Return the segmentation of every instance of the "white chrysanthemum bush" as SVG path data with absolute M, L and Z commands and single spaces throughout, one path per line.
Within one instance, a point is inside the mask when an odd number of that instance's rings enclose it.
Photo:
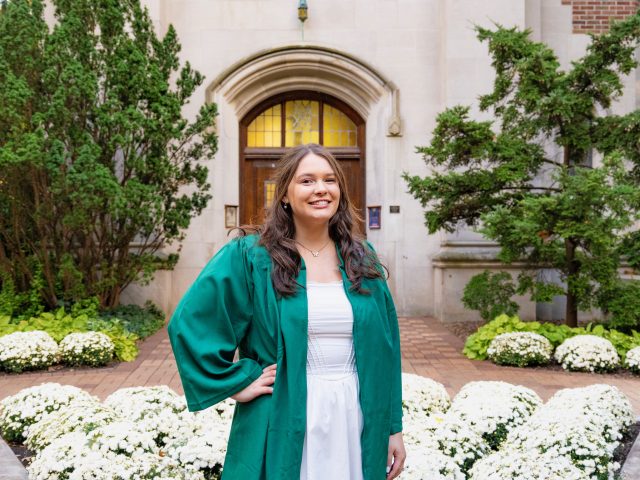
M 505 448 L 488 456 L 476 463 L 470 472 L 469 479 L 474 480 L 554 480 L 591 480 L 590 476 L 572 464 L 571 459 L 553 452 L 548 452 L 540 454 Z
M 0 402 L 0 431 L 7 440 L 24 441 L 26 446 L 35 453 L 35 458 L 28 468 L 30 479 L 39 480 L 89 479 L 152 480 L 170 479 L 199 480 L 214 480 L 219 478 L 222 469 L 235 402 L 227 400 L 206 410 L 194 413 L 187 411 L 185 398 L 164 386 L 126 388 L 115 392 L 102 403 L 96 398 L 77 388 L 53 384 L 44 384 L 24 390 Z
M 111 423 L 124 420 L 124 418 L 113 409 L 102 404 L 95 400 L 79 401 L 63 406 L 59 409 L 43 416 L 41 420 L 28 427 L 25 432 L 26 439 L 25 444 L 31 451 L 39 451 L 46 447 L 54 441 L 66 434 L 78 431 L 87 434 L 93 430 Z
M 89 331 L 91 332 L 77 332 L 66 335 L 59 344 L 61 360 L 66 364 L 72 366 L 78 366 L 85 365 L 95 367 L 107 365 L 113 358 L 115 348 L 113 343 L 107 335 L 101 332 Z
M 421 417 L 438 412 L 445 412 L 449 407 L 451 403 L 450 397 L 443 385 L 428 378 L 408 373 L 402 373 L 402 392 L 403 412 L 405 420 L 410 417 L 416 416 Z
M 574 465 L 593 479 L 605 479 L 612 478 L 619 465 L 613 462 L 613 453 L 619 444 L 623 434 L 634 421 L 634 414 L 629 400 L 614 386 L 598 384 L 582 388 L 560 390 L 522 426 L 510 433 L 506 443 L 509 448 L 530 454 L 551 453 L 569 458 Z
M 83 390 L 76 387 L 54 383 L 48 383 L 24 389 L 14 395 L 0 401 L 0 435 L 7 441 L 24 441 L 27 427 L 40 421 L 48 414 L 79 402 L 96 402 L 100 401 Z
M 36 330 L 27 332 L 16 332 L 0 337 L 0 369 L 8 372 L 17 373 L 27 370 L 41 369 L 49 367 L 58 361 L 59 349 L 58 345 L 52 337 L 47 333 L 43 331 Z
M 163 456 L 156 449 L 152 437 L 148 434 L 134 430 L 134 425 L 126 422 L 110 424 L 108 431 L 102 426 L 86 435 L 80 432 L 72 432 L 57 439 L 38 453 L 28 469 L 30 479 L 39 480 L 103 480 L 132 480 L 185 479 L 180 466 L 171 459 Z
M 450 404 L 443 386 L 433 381 L 424 382 L 414 376 L 403 376 L 404 389 L 414 394 L 405 405 L 404 436 L 408 457 L 400 480 L 601 480 L 611 478 L 619 466 L 611 460 L 623 434 L 635 420 L 629 400 L 614 387 L 603 385 L 558 391 L 545 405 L 532 390 L 502 382 L 472 382 L 464 386 Z M 75 387 L 47 384 L 25 390 L 0 402 L 0 428 L 19 440 L 26 437 L 26 446 L 35 452 L 35 459 L 28 468 L 31 480 L 155 479 L 217 480 L 222 470 L 235 401 L 227 400 L 201 412 L 187 412 L 185 399 L 166 387 L 140 387 L 120 389 L 102 402 Z
M 598 372 L 605 372 L 613 370 L 617 368 L 620 362 L 620 358 L 613 344 L 607 339 L 593 335 L 579 335 L 566 339 L 556 350 L 554 356 L 564 369 L 575 371 Z
M 454 398 L 448 414 L 458 418 L 468 424 L 470 428 L 482 436 L 491 448 L 497 449 L 506 438 L 510 431 L 525 422 L 542 403 L 540 397 L 532 390 L 525 387 L 497 381 L 479 381 L 467 383 Z
M 413 445 L 407 445 L 407 459 L 405 463 L 405 469 L 399 478 L 403 480 L 464 480 L 467 478 L 455 463 L 452 458 L 433 448 L 425 447 L 417 447 Z
M 166 386 L 155 386 L 153 387 L 134 387 L 121 389 L 108 396 L 105 400 L 104 404 L 139 425 L 145 431 L 152 433 L 154 440 L 159 447 L 183 438 L 190 438 L 202 428 L 193 413 L 188 412 L 185 399 L 174 392 Z
M 625 364 L 624 362 L 625 367 L 634 372 L 640 374 L 640 346 L 632 349 L 628 351 L 625 360 Z
M 490 360 L 499 365 L 511 365 L 521 367 L 537 365 L 544 365 L 550 362 L 553 351 L 553 347 L 550 341 L 545 337 L 539 334 L 531 332 L 508 332 L 496 336 L 491 342 L 488 348 L 487 354 Z

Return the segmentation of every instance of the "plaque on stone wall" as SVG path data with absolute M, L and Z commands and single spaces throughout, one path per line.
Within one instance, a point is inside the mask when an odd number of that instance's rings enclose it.
M 225 228 L 232 228 L 238 226 L 238 205 L 225 205 Z
M 381 206 L 368 206 L 368 229 L 381 229 Z

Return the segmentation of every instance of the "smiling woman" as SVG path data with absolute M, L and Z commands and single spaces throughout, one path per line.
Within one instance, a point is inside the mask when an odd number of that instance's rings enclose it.
M 402 438 L 402 395 L 399 333 L 396 312 L 381 265 L 371 245 L 362 238 L 358 228 L 360 220 L 350 200 L 344 174 L 338 162 L 327 149 L 314 143 L 291 148 L 279 161 L 274 181 L 273 199 L 264 225 L 242 227 L 243 236 L 227 244 L 209 263 L 178 305 L 169 325 L 169 332 L 190 410 L 202 410 L 230 396 L 237 401 L 222 478 L 251 480 L 333 478 L 344 480 L 375 480 L 396 478 L 402 469 L 406 455 Z M 239 349 L 239 361 L 233 362 L 235 348 Z M 257 233 L 246 236 L 248 229 Z

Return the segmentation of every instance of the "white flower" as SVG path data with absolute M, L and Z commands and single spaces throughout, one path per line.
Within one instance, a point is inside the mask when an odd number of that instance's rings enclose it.
M 615 387 L 600 384 L 582 388 L 560 390 L 544 405 L 537 410 L 526 423 L 510 433 L 506 445 L 510 448 L 529 453 L 553 452 L 570 459 L 575 466 L 593 478 L 611 478 L 617 466 L 612 460 L 613 453 L 618 445 L 624 431 L 635 421 L 632 407 L 628 399 Z
M 620 361 L 619 357 L 613 345 L 609 340 L 593 335 L 579 335 L 566 339 L 556 350 L 554 357 L 565 369 L 577 371 L 598 372 L 604 372 L 612 370 L 616 368 Z
M 450 397 L 443 385 L 428 378 L 412 374 L 402 373 L 402 398 L 404 418 L 407 419 L 411 417 L 428 415 L 437 412 L 445 412 L 449 407 L 451 403 Z
M 36 330 L 27 332 L 16 332 L 0 337 L 0 369 L 10 372 L 20 372 L 28 370 L 45 368 L 57 362 L 59 350 L 58 345 L 49 334 L 43 331 Z
M 476 460 L 488 454 L 491 450 L 488 443 L 464 421 L 453 415 L 436 413 L 432 415 L 420 418 L 416 417 L 411 417 L 404 422 L 403 437 L 406 445 L 419 449 L 426 448 L 438 450 L 452 459 L 462 472 L 466 472 Z
M 158 451 L 149 451 L 145 449 L 133 449 L 135 455 L 120 453 L 104 448 L 105 432 L 92 438 L 80 432 L 74 432 L 62 436 L 38 453 L 28 469 L 30 480 L 57 480 L 61 479 L 78 480 L 148 480 L 181 479 L 185 478 L 181 468 L 172 458 L 162 457 Z M 139 434 L 133 433 L 134 437 Z
M 505 448 L 477 462 L 470 472 L 469 480 L 505 480 L 509 479 L 528 480 L 588 480 L 592 478 L 574 466 L 568 458 L 551 451 L 539 454 L 534 452 L 515 450 Z
M 53 441 L 68 433 L 79 431 L 86 434 L 103 425 L 124 419 L 112 409 L 92 400 L 90 401 L 78 401 L 43 416 L 41 420 L 28 427 L 25 434 L 26 438 L 25 444 L 31 451 L 38 451 L 46 447 Z
M 407 449 L 407 458 L 405 464 L 405 468 L 400 478 L 403 480 L 465 480 L 465 476 L 452 459 L 437 450 L 426 447 L 422 447 L 418 448 L 408 444 Z
M 628 351 L 626 356 L 625 363 L 626 368 L 631 370 L 636 373 L 640 373 L 640 345 Z
M 26 428 L 42 419 L 45 414 L 55 411 L 72 404 L 83 401 L 98 402 L 97 398 L 74 386 L 65 386 L 55 383 L 47 383 L 24 389 L 12 396 L 7 397 L 0 402 L 0 433 L 7 441 L 20 441 L 24 439 Z
M 536 365 L 545 364 L 550 361 L 553 350 L 553 346 L 546 337 L 532 332 L 509 332 L 496 336 L 491 342 L 487 351 L 488 357 L 497 364 L 506 365 L 514 365 L 522 367 L 530 365 Z
M 68 334 L 60 343 L 60 353 L 62 361 L 69 365 L 75 366 L 79 365 L 100 366 L 106 365 L 112 360 L 115 348 L 113 343 L 107 335 L 101 332 L 88 331 L 90 332 L 79 332 Z
M 497 448 L 505 439 L 509 431 L 525 422 L 528 417 L 543 403 L 540 397 L 532 390 L 524 387 L 503 382 L 490 381 L 468 382 L 455 397 L 447 414 L 468 423 L 470 427 L 485 439 L 492 448 Z
M 202 473 L 206 470 L 221 470 L 226 453 L 227 441 L 229 434 L 230 424 L 219 422 L 207 426 L 207 428 L 201 431 L 196 435 L 189 438 L 184 437 L 173 441 L 166 446 L 167 455 L 177 461 L 192 476 L 197 476 L 198 472 Z
M 104 403 L 126 418 L 137 423 L 139 429 L 152 434 L 158 446 L 162 446 L 176 439 L 189 438 L 195 434 L 201 429 L 201 425 L 194 414 L 186 410 L 185 398 L 178 395 L 166 386 L 155 386 L 153 387 L 135 387 L 121 389 L 108 396 Z

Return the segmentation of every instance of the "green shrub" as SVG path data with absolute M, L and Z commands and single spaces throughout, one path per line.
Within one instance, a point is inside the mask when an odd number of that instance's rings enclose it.
M 520 306 L 510 298 L 515 295 L 516 289 L 510 274 L 506 272 L 500 272 L 493 274 L 486 270 L 483 273 L 476 275 L 469 281 L 465 287 L 462 302 L 465 308 L 472 310 L 478 310 L 482 318 L 487 321 L 503 314 L 511 316 L 517 314 Z
M 142 339 L 146 338 L 156 332 L 165 325 L 165 314 L 151 302 L 147 301 L 144 307 L 132 304 L 119 306 L 113 309 L 101 312 L 100 318 L 107 321 L 115 318 L 119 319 L 122 325 L 129 331 L 135 334 Z
M 132 361 L 138 356 L 138 349 L 136 342 L 139 337 L 125 328 L 123 324 L 116 318 L 107 320 L 101 319 L 93 319 L 88 322 L 91 330 L 102 332 L 109 336 L 114 345 L 116 358 L 121 361 Z

